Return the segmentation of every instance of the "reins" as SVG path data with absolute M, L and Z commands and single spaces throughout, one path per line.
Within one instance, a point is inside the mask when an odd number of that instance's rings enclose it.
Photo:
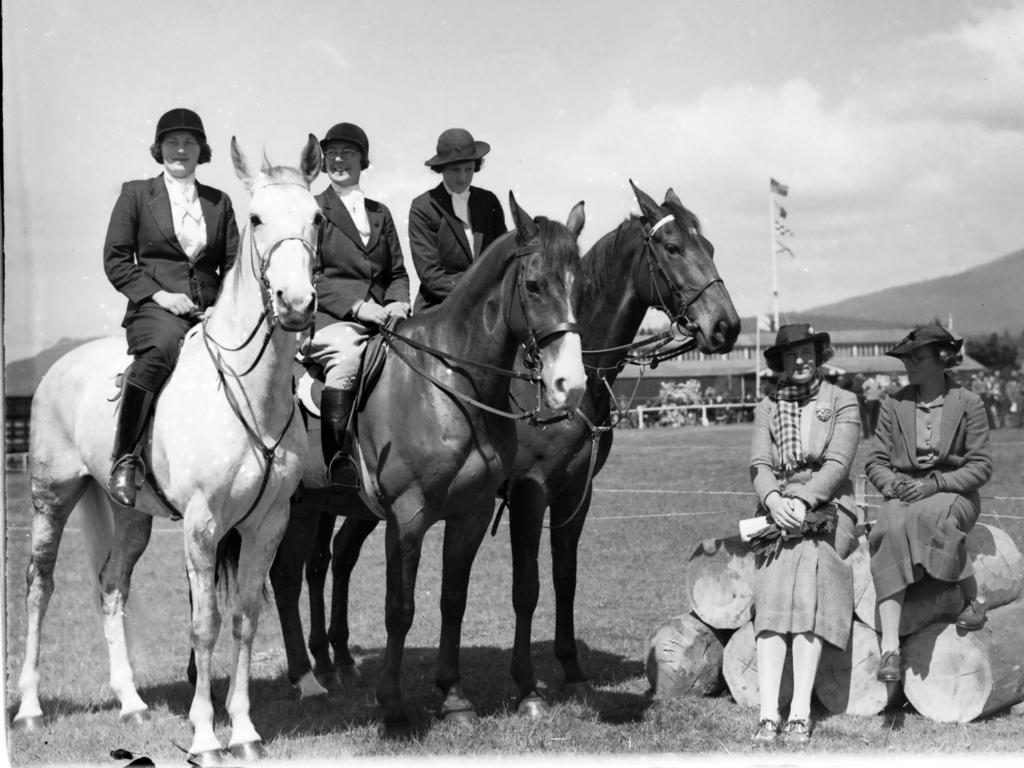
M 297 239 L 315 259 L 315 251 L 311 243 L 304 238 L 293 236 L 277 239 L 262 256 L 257 246 L 254 233 L 249 229 L 250 252 L 256 255 L 260 265 L 257 273 L 254 259 L 250 258 L 250 268 L 260 284 L 263 307 L 255 326 L 243 343 L 236 347 L 228 347 L 220 343 L 210 335 L 207 325 L 208 317 L 204 317 L 201 327 L 203 341 L 217 374 L 229 406 L 253 445 L 261 454 L 265 462 L 261 485 L 249 509 L 234 525 L 240 525 L 258 506 L 269 482 L 277 450 L 292 425 L 296 409 L 294 400 L 286 423 L 278 438 L 271 444 L 267 444 L 253 426 L 249 424 L 227 380 L 229 374 L 244 395 L 246 394 L 240 379 L 253 371 L 262 359 L 274 332 L 279 326 L 278 317 L 272 310 L 271 288 L 266 274 L 272 256 L 283 243 Z M 250 345 L 265 320 L 268 326 L 255 360 L 241 373 L 235 372 L 224 360 L 221 352 L 238 352 Z

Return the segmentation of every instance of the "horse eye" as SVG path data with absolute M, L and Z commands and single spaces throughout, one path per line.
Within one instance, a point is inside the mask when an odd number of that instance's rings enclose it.
M 540 293 L 540 286 L 537 280 L 525 280 L 525 286 L 528 292 L 535 294 Z
M 253 227 L 261 226 L 262 222 L 258 214 L 252 213 L 249 217 L 249 221 Z
M 665 248 L 668 253 L 672 255 L 679 255 L 681 251 L 678 245 L 670 242 L 671 243 L 666 244 Z
M 319 211 L 314 215 L 312 223 L 313 223 L 313 226 L 318 227 L 323 223 L 324 217 L 322 213 Z

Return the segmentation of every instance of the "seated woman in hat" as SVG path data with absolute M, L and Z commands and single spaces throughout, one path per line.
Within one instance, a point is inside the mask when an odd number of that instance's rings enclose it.
M 811 735 L 810 700 L 823 641 L 844 649 L 850 634 L 853 609 L 853 576 L 846 558 L 857 547 L 853 531 L 857 519 L 849 472 L 861 433 L 857 396 L 822 379 L 817 369 L 832 356 L 828 333 L 816 333 L 806 324 L 782 325 L 774 345 L 763 351 L 767 364 L 779 375 L 776 393 L 758 402 L 752 443 L 750 471 L 760 510 L 772 524 L 752 541 L 755 552 L 754 624 L 760 696 L 759 726 L 753 737 L 755 742 L 770 742 L 781 736 L 792 744 L 805 743 Z M 792 649 L 793 693 L 785 729 L 780 725 L 779 696 L 787 650 Z
M 465 129 L 453 128 L 443 132 L 438 139 L 435 156 L 424 163 L 443 178 L 441 184 L 413 199 L 409 217 L 409 244 L 414 265 L 421 282 L 414 308 L 416 312 L 438 305 L 449 295 L 461 276 L 475 259 L 499 236 L 507 231 L 502 207 L 494 193 L 471 185 L 475 173 L 481 169 L 484 156 L 491 150 L 488 143 L 475 140 Z
M 320 271 L 316 280 L 318 307 L 314 334 L 301 342 L 300 352 L 323 368 L 326 381 L 321 396 L 321 443 L 332 486 L 357 489 L 360 485 L 358 470 L 351 456 L 347 426 L 354 399 L 362 352 L 369 333 L 390 318 L 406 318 L 409 314 L 409 282 L 395 225 L 387 206 L 365 197 L 359 186 L 361 173 L 369 167 L 368 138 L 360 126 L 343 122 L 331 127 L 321 142 L 329 187 L 315 197 L 324 215 L 317 255 Z
M 967 532 L 975 525 L 980 512 L 979 488 L 990 478 L 993 468 L 986 415 L 980 396 L 958 385 L 946 371 L 960 362 L 962 341 L 937 324 L 917 328 L 886 354 L 899 358 L 906 368 L 909 385 L 884 401 L 866 465 L 867 477 L 885 498 L 869 538 L 872 575 L 878 601 L 882 657 L 877 679 L 890 683 L 900 680 L 899 624 L 906 587 L 927 575 L 942 581 L 959 583 L 967 605 L 956 622 L 964 630 L 978 629 L 984 623 L 985 609 L 964 544 Z
M 126 374 L 120 404 L 113 456 L 114 462 L 107 487 L 113 499 L 122 506 L 134 507 L 136 496 L 136 471 L 142 464 L 135 451 L 143 435 L 153 401 L 175 365 L 183 337 L 215 301 L 223 277 L 234 261 L 238 247 L 238 231 L 230 198 L 223 191 L 196 182 L 196 165 L 209 162 L 212 155 L 200 117 L 190 109 L 179 108 L 168 111 L 159 119 L 150 153 L 164 171 L 156 178 L 124 182 L 111 216 L 104 246 L 104 269 L 112 285 L 129 299 L 122 325 L 126 332 L 129 353 L 135 357 Z

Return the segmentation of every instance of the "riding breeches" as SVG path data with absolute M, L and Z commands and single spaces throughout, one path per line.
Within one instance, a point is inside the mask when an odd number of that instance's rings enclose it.
M 129 353 L 135 358 L 127 373 L 127 382 L 154 393 L 160 390 L 176 364 L 184 336 L 197 321 L 190 317 L 179 317 L 150 300 L 138 306 L 130 318 L 126 320 L 125 325 Z
M 340 321 L 321 328 L 317 328 L 312 338 L 307 337 L 302 340 L 299 350 L 302 355 L 315 362 L 323 368 L 325 377 L 324 387 L 342 390 L 355 389 L 362 355 L 369 333 L 360 322 Z

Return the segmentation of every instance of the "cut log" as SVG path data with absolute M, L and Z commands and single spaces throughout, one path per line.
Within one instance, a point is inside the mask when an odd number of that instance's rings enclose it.
M 894 700 L 899 690 L 899 683 L 886 684 L 878 681 L 875 676 L 880 663 L 879 633 L 856 619 L 851 626 L 851 637 L 844 652 L 828 643 L 824 643 L 815 683 L 814 692 L 821 703 L 832 713 L 868 716 L 876 715 Z
M 959 631 L 954 624 L 933 623 L 903 641 L 904 689 L 907 698 L 919 713 L 930 719 L 941 722 L 967 722 L 1017 704 L 1024 700 L 1024 645 L 1021 641 L 1021 628 L 1024 624 L 1024 601 L 988 611 L 986 624 L 982 629 L 972 632 Z
M 687 585 L 690 598 L 690 607 L 699 618 L 710 626 L 717 629 L 735 629 L 752 618 L 754 571 L 754 554 L 738 535 L 732 537 L 703 540 L 691 555 L 687 568 Z
M 684 614 L 670 618 L 662 623 L 650 636 L 647 644 L 646 673 L 656 699 L 666 699 L 684 696 L 707 696 L 720 694 L 725 688 L 722 672 L 723 645 L 714 631 L 693 614 Z
M 979 523 L 966 535 L 965 546 L 975 570 L 979 593 L 985 597 L 990 609 L 1006 605 L 1019 597 L 1024 589 L 1024 559 L 1008 533 L 993 526 Z M 927 577 L 907 588 L 899 631 L 901 636 L 911 635 L 932 622 L 956 619 L 965 604 L 957 583 L 940 582 Z M 874 585 L 869 578 L 861 598 L 855 601 L 855 617 L 874 629 L 879 628 Z M 858 560 L 854 564 L 855 596 L 859 578 L 864 579 L 863 563 Z M 851 558 L 867 547 L 865 539 Z
M 738 704 L 749 707 L 759 707 L 759 685 L 755 638 L 752 620 L 748 621 L 733 633 L 724 647 L 722 671 L 727 686 L 732 697 Z M 786 704 L 792 699 L 793 684 L 791 654 L 787 653 L 780 688 L 779 706 Z

